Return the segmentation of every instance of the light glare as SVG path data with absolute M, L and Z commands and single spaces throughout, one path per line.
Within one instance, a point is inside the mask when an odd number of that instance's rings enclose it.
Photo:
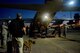
M 69 5 L 74 5 L 74 3 L 76 2 L 73 1 L 69 2 Z
M 43 21 L 47 21 L 49 18 L 49 13 L 45 13 L 44 15 L 43 13 L 42 19 Z

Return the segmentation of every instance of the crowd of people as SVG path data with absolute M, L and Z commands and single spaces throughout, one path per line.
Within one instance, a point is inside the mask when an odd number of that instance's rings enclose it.
M 57 34 L 59 38 L 60 37 L 61 37 L 62 34 L 65 38 L 66 36 L 66 25 L 65 24 L 62 26 L 58 25 L 55 27 L 54 28 L 53 33 L 52 31 L 52 36 L 54 33 L 54 38 Z
M 23 43 L 24 43 L 23 39 L 23 35 L 25 35 L 26 31 L 23 19 L 22 20 L 22 15 L 19 13 L 18 12 L 16 19 L 12 20 L 7 22 L 3 21 L 1 29 L 1 46 L 2 48 L 7 48 L 7 53 L 16 53 L 14 52 L 19 53 L 23 53 Z M 6 47 L 6 46 L 7 46 L 8 47 Z M 16 48 L 16 46 L 17 46 L 17 47 Z M 15 50 L 16 50 L 16 51 L 15 52 Z
M 35 21 L 30 24 L 30 26 L 25 26 L 24 23 L 24 19 L 23 21 L 22 16 L 19 12 L 16 17 L 16 19 L 12 20 L 7 21 L 9 22 L 3 22 L 2 24 L 2 28 L 1 26 L 2 30 L 1 32 L 2 34 L 1 38 L 2 36 L 1 41 L 1 46 L 4 48 L 6 48 L 7 45 L 7 53 L 23 53 L 23 42 L 24 44 L 23 36 L 25 35 L 29 35 L 29 37 L 33 37 L 36 38 L 40 36 L 41 37 L 46 37 L 47 35 L 47 27 L 42 24 L 38 21 Z M 57 33 L 59 36 L 60 38 L 61 36 L 61 30 L 60 26 L 56 27 L 55 28 L 55 32 L 54 30 L 52 34 L 56 33 L 55 34 L 55 37 Z M 65 30 L 64 32 L 63 35 L 66 36 Z M 65 29 L 65 27 L 63 28 Z
M 23 42 L 24 44 L 23 36 L 25 35 L 29 35 L 29 37 L 37 37 L 36 34 L 38 34 L 44 31 L 45 29 L 45 27 L 40 24 L 42 23 L 39 22 L 35 23 L 37 22 L 33 23 L 33 21 L 30 25 L 30 27 L 24 25 L 24 19 L 23 21 L 22 16 L 19 12 L 16 17 L 16 19 L 7 21 L 8 22 L 4 21 L 3 22 L 1 28 L 1 46 L 2 48 L 7 48 L 7 53 L 23 53 Z M 6 46 L 7 46 L 8 47 L 6 47 Z

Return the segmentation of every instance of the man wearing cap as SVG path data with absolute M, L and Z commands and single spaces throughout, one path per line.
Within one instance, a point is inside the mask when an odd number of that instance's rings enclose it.
M 18 13 L 17 16 L 17 18 L 13 20 L 12 21 L 9 26 L 9 30 L 12 35 L 13 40 L 12 41 L 12 46 L 14 46 L 14 51 L 15 49 L 15 48 L 19 49 L 15 52 L 19 53 L 23 53 L 23 44 L 24 40 L 23 42 L 23 36 L 25 33 L 24 34 L 25 29 L 24 22 L 22 19 L 22 17 L 20 13 Z M 15 43 L 15 39 L 17 42 L 18 43 Z M 18 47 L 16 47 L 16 46 L 17 46 Z

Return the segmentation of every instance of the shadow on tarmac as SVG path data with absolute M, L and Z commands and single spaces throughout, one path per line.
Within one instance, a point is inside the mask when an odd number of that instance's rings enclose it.
M 67 38 L 61 37 L 69 41 L 71 41 L 75 42 L 80 43 L 80 40 L 76 40 Z M 64 39 L 64 41 L 65 41 L 65 40 Z

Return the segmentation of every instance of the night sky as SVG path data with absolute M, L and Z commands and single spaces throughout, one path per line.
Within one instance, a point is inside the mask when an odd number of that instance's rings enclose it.
M 25 19 L 26 17 L 26 19 L 29 18 L 33 19 L 37 11 L 27 10 L 14 9 L 4 8 L 0 8 L 0 18 L 16 18 L 16 15 L 17 13 L 21 13 L 23 18 Z
M 33 19 L 37 11 L 27 10 L 14 9 L 4 8 L 0 8 L 0 18 L 10 18 L 8 17 L 12 18 L 16 18 L 16 13 L 18 13 L 18 12 L 22 14 L 23 18 L 32 18 Z M 45 2 L 45 0 L 0 0 L 0 3 L 15 4 L 44 4 Z M 79 13 L 80 15 L 80 11 L 74 11 L 68 12 L 70 11 L 66 11 L 62 12 L 61 11 L 57 12 L 57 14 L 55 16 L 55 18 L 59 18 L 60 19 L 65 17 L 67 19 L 68 18 L 69 19 L 73 19 L 73 17 L 75 13 Z M 64 0 L 64 4 L 65 8 L 67 5 L 67 7 L 71 5 L 66 4 L 71 1 L 73 0 L 65 0 Z M 74 0 L 75 1 L 75 5 L 74 6 L 80 7 L 80 0 Z M 5 2 L 4 3 L 4 1 L 5 1 Z

